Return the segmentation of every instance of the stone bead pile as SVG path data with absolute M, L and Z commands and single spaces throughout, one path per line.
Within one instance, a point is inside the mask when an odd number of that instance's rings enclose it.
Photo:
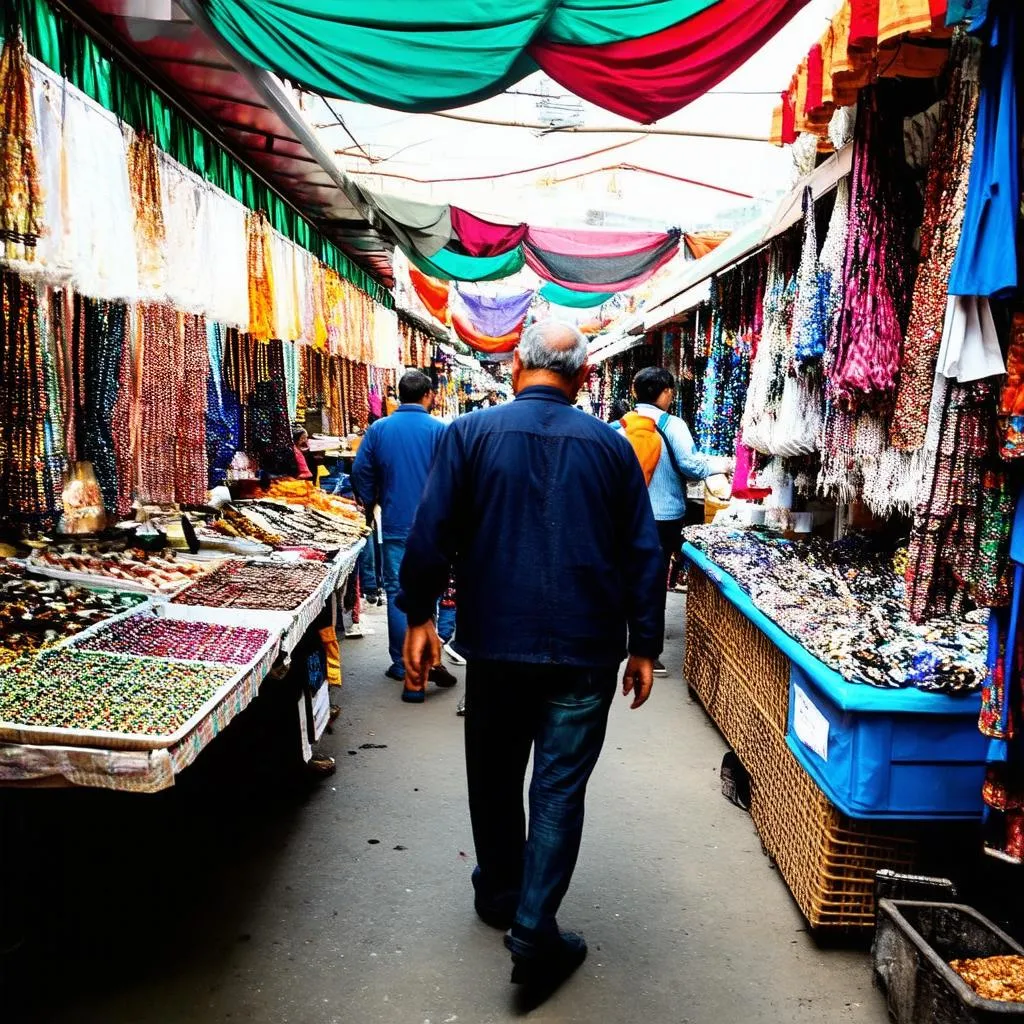
M 265 630 L 198 622 L 180 621 L 149 615 L 138 615 L 112 623 L 75 643 L 76 649 L 98 651 L 119 654 L 228 664 L 242 666 L 252 664 L 271 638 L 271 634 Z
M 50 579 L 30 576 L 23 567 L 11 561 L 0 561 L 0 664 L 59 642 L 111 617 L 127 611 L 145 601 L 145 596 L 138 594 L 93 590 Z
M 178 588 L 210 571 L 215 563 L 190 561 L 169 551 L 159 555 L 149 554 L 139 549 L 119 550 L 95 549 L 48 550 L 34 553 L 29 565 L 109 579 L 110 585 L 115 587 L 122 581 L 146 588 L 154 592 L 167 592 Z
M 818 537 L 796 542 L 761 531 L 707 526 L 687 528 L 685 538 L 738 582 L 758 608 L 824 664 L 840 673 L 847 681 L 891 688 L 914 686 L 920 689 L 955 694 L 980 689 L 986 672 L 987 612 L 970 613 L 977 622 L 938 618 L 922 624 L 913 623 L 909 616 L 903 577 L 895 571 L 903 556 L 865 536 L 853 535 L 835 544 Z
M 347 546 L 359 540 L 366 532 L 363 524 L 317 507 L 288 504 L 281 501 L 259 500 L 244 502 L 225 508 L 222 518 L 212 525 L 225 535 L 246 537 L 274 546 L 314 543 L 338 547 Z
M 251 561 L 234 561 L 220 567 L 188 587 L 173 598 L 173 603 L 196 606 L 281 611 L 291 611 L 297 608 L 322 585 L 329 571 L 324 564 L 311 562 L 275 563 Z
M 179 663 L 63 648 L 25 657 L 0 668 L 0 722 L 57 729 L 100 731 L 152 736 L 168 736 L 186 724 L 221 687 L 238 672 L 234 667 L 203 664 Z

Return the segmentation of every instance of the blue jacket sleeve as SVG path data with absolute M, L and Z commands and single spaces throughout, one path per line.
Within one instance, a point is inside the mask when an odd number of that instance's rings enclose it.
M 678 417 L 670 416 L 665 423 L 664 433 L 670 444 L 679 468 L 688 479 L 703 480 L 719 471 L 716 460 L 696 450 L 692 436 L 686 423 Z
M 357 452 L 351 475 L 351 482 L 353 491 L 368 513 L 378 501 L 376 480 L 375 453 L 377 432 L 370 428 L 365 434 Z
M 398 608 L 405 612 L 410 625 L 420 625 L 432 618 L 439 598 L 446 588 L 457 550 L 456 517 L 465 476 L 465 460 L 461 435 L 452 426 L 443 432 L 407 542 L 399 577 L 400 589 L 397 599 Z
M 664 637 L 665 577 L 666 569 L 646 483 L 638 459 L 632 457 L 623 459 L 625 483 L 623 489 L 622 527 L 625 540 L 624 561 L 624 578 L 626 582 L 626 607 L 628 626 L 628 651 L 632 655 L 657 659 L 662 650 Z

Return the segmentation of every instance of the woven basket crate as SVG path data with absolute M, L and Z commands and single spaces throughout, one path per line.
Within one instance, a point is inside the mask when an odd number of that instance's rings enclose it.
M 775 862 L 811 927 L 823 929 L 860 929 L 874 926 L 874 873 L 880 868 L 913 869 L 917 855 L 917 843 L 892 825 L 878 826 L 845 818 L 826 798 L 792 755 L 785 741 L 788 715 L 789 661 L 758 628 L 729 603 L 703 572 L 690 567 L 684 671 L 689 684 L 751 776 L 751 815 L 766 852 Z

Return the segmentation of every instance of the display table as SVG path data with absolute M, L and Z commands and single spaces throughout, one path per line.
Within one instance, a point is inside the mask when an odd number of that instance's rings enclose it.
M 739 586 L 691 545 L 684 546 L 684 554 L 690 563 L 684 674 L 690 690 L 711 716 L 751 777 L 751 815 L 767 854 L 773 859 L 812 928 L 847 930 L 874 926 L 874 876 L 877 869 L 919 870 L 932 845 L 919 840 L 936 826 L 906 822 L 859 820 L 843 812 L 804 768 L 788 740 L 793 718 L 789 699 L 795 670 L 816 681 L 828 670 L 815 659 L 809 665 L 807 652 L 755 608 Z M 842 695 L 850 709 L 889 697 L 904 714 L 937 716 L 934 721 L 945 721 L 948 713 L 977 715 L 976 697 L 956 698 L 907 690 L 877 692 L 841 681 L 830 682 L 850 689 L 831 691 Z
M 154 792 L 173 786 L 176 775 L 189 766 L 215 737 L 256 698 L 265 679 L 280 656 L 286 657 L 304 632 L 322 610 L 334 593 L 345 586 L 365 542 L 361 540 L 339 553 L 317 593 L 279 623 L 274 621 L 274 641 L 251 668 L 220 691 L 181 735 L 174 736 L 164 745 L 155 746 L 148 738 L 135 748 L 122 736 L 109 744 L 100 733 L 92 744 L 85 732 L 73 737 L 73 742 L 24 742 L 32 733 L 24 730 L 16 742 L 0 742 L 0 786 L 85 786 L 133 792 Z M 201 621 L 203 610 L 213 613 L 223 610 L 184 606 Z M 267 629 L 269 620 L 253 624 Z M 160 614 L 170 605 L 159 605 Z M 205 618 L 215 622 L 216 614 Z M 16 723 L 7 723 L 14 730 Z

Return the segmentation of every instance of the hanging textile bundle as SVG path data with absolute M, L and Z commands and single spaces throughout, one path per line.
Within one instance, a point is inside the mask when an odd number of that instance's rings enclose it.
M 258 340 L 266 341 L 273 337 L 275 325 L 274 306 L 274 287 L 271 248 L 271 229 L 265 213 L 258 211 L 247 216 L 249 287 L 249 333 Z
M 481 257 L 502 255 L 518 247 L 524 239 L 527 229 L 527 224 L 507 225 L 493 223 L 452 205 L 450 211 L 452 234 L 451 248 L 459 247 L 466 255 Z
M 137 254 L 140 292 L 145 297 L 158 297 L 165 293 L 166 239 L 161 182 L 157 151 L 151 134 L 133 133 L 127 149 L 128 173 L 134 212 L 134 231 Z
M 410 265 L 408 269 L 411 283 L 416 294 L 429 314 L 443 324 L 447 324 L 449 319 L 449 283 L 429 276 L 423 273 L 415 267 Z
M 920 258 L 901 361 L 890 440 L 893 446 L 904 451 L 918 451 L 924 442 L 937 359 L 945 323 L 947 284 L 961 235 L 975 141 L 979 90 L 978 86 L 979 44 L 969 36 L 958 36 L 953 45 L 949 86 L 943 115 L 929 161 L 920 248 Z
M 798 369 L 805 369 L 810 362 L 820 359 L 824 355 L 827 339 L 828 299 L 830 279 L 827 271 L 820 268 L 813 192 L 809 186 L 804 190 L 803 201 L 804 229 L 800 263 L 797 278 L 797 295 L 794 313 L 793 336 L 795 352 L 795 362 Z
M 0 242 L 3 246 L 3 258 L 9 262 L 30 262 L 34 260 L 37 241 L 43 230 L 44 218 L 43 197 L 37 158 L 37 140 L 29 58 L 20 33 L 9 33 L 0 56 Z
M 911 265 L 906 217 L 910 203 L 898 170 L 902 165 L 901 123 L 891 114 L 884 117 L 876 89 L 870 89 L 859 107 L 855 138 L 850 220 L 844 268 L 843 302 L 835 324 L 834 360 L 829 368 L 830 393 L 856 409 L 870 403 L 883 405 L 890 401 L 895 387 L 902 341 L 909 269 Z

